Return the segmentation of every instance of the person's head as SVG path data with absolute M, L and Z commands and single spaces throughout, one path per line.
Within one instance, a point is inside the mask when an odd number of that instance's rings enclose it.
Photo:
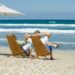
M 41 31 L 38 30 L 34 31 L 34 34 L 39 34 L 40 32 Z

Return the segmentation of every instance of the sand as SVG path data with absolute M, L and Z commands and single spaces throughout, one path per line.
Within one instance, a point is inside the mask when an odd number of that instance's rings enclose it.
M 63 50 L 59 50 L 53 51 L 53 55 L 55 59 L 56 60 L 51 60 L 37 59 L 23 58 L 18 58 L 11 56 L 7 56 L 8 53 L 8 55 L 12 53 L 11 52 L 9 48 L 0 47 L 0 75 L 75 75 L 75 51 L 68 50 L 64 51 L 66 50 L 61 51 Z

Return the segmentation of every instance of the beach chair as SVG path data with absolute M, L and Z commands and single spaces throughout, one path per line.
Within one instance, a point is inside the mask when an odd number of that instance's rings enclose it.
M 44 56 L 47 57 L 45 56 L 50 55 L 50 51 L 49 53 L 47 49 L 45 46 L 41 41 L 39 36 L 33 36 L 31 37 L 33 44 L 36 54 L 37 58 L 39 58 L 39 56 Z
M 8 42 L 9 46 L 13 56 L 24 56 L 25 54 L 23 50 L 19 44 L 17 43 L 16 38 L 14 34 L 10 34 L 12 35 L 6 35 Z

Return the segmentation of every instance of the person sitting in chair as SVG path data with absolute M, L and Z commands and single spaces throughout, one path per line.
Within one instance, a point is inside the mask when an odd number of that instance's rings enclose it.
M 32 36 L 28 33 L 25 33 L 24 37 L 25 41 L 26 44 L 23 44 L 22 47 L 26 55 L 31 58 L 34 58 L 34 55 L 32 55 L 32 43 L 28 41 L 32 40 L 31 39 L 30 37 Z
M 58 45 L 50 42 L 48 42 L 49 37 L 50 39 L 51 34 L 47 32 L 43 32 L 42 34 L 39 30 L 36 30 L 33 35 L 41 36 L 40 37 L 40 38 L 43 44 L 47 47 L 49 52 L 50 52 L 50 59 L 53 60 L 52 51 L 52 47 L 51 46 L 55 47 L 56 49 Z M 32 50 L 31 52 L 32 44 L 31 35 L 29 34 L 25 34 L 25 39 L 27 40 L 27 44 L 23 46 L 23 48 L 25 51 L 26 52 L 30 55 L 31 58 L 31 56 Z M 43 36 L 43 37 L 42 38 L 42 36 Z
M 58 47 L 58 44 L 52 43 L 47 40 L 51 37 L 51 34 L 47 32 L 42 32 L 42 33 L 38 30 L 37 30 L 33 33 L 36 35 L 40 36 L 42 38 L 40 38 L 42 42 L 48 49 L 47 49 L 49 53 L 50 51 L 50 59 L 53 60 L 54 59 L 52 55 L 52 46 L 56 48 Z

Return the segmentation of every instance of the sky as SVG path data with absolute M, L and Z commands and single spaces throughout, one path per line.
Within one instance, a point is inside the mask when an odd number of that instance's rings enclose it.
M 21 12 L 25 14 L 26 15 L 16 16 L 0 16 L 0 19 L 75 19 L 75 0 L 0 0 L 0 4 L 2 4 L 6 5 L 6 6 Z

